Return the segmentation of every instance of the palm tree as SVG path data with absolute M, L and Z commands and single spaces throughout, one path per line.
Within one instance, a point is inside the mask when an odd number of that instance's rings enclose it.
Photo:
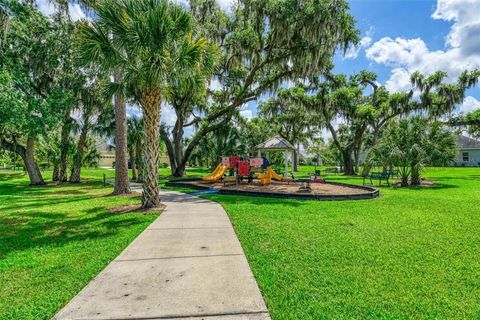
M 138 176 L 143 177 L 143 167 L 141 163 L 141 155 L 142 154 L 137 154 L 137 150 L 141 153 L 141 149 L 138 147 L 142 145 L 143 133 L 143 119 L 135 116 L 128 119 L 128 148 L 130 163 L 132 170 L 132 180 L 137 181 L 139 180 L 137 176 L 137 169 L 138 171 Z
M 82 115 L 81 119 L 78 118 L 76 127 L 79 134 L 78 140 L 71 170 L 71 173 L 69 181 L 72 183 L 79 183 L 80 181 L 81 169 L 83 162 L 88 141 L 88 134 L 94 127 L 93 122 L 97 120 L 100 114 L 112 106 L 102 93 L 100 80 L 98 79 L 89 85 L 87 85 L 80 89 L 79 96 L 79 100 L 81 107 L 80 111 Z
M 168 82 L 178 74 L 186 74 L 199 68 L 202 54 L 208 44 L 202 37 L 191 41 L 193 29 L 192 21 L 189 15 L 181 6 L 165 0 L 104 0 L 93 6 L 98 19 L 89 23 L 85 22 L 80 28 L 79 37 L 82 54 L 85 60 L 98 63 L 110 72 L 118 71 L 120 81 L 115 81 L 111 86 L 111 92 L 121 93 L 131 98 L 142 107 L 144 120 L 144 176 L 142 202 L 142 207 L 147 208 L 158 206 L 160 202 L 158 185 L 160 112 L 162 102 L 169 93 Z

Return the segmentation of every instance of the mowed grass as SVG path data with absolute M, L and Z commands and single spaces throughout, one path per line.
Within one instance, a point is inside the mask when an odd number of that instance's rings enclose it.
M 87 181 L 79 185 L 66 185 L 39 187 L 28 187 L 28 178 L 18 173 L 0 173 L 0 319 L 49 319 L 112 260 L 143 230 L 155 219 L 155 215 L 144 215 L 139 213 L 119 214 L 109 213 L 108 208 L 137 203 L 140 198 L 116 197 L 108 196 L 113 190 L 111 186 L 103 187 L 102 181 L 103 173 L 109 178 L 113 177 L 113 172 L 105 170 L 83 170 L 82 175 Z
M 206 197 L 221 203 L 228 212 L 272 316 L 273 320 L 288 319 L 480 319 L 480 168 L 427 169 L 424 174 L 438 183 L 432 188 L 381 188 L 381 197 L 374 200 L 326 202 L 215 195 Z M 360 184 L 362 179 L 331 175 L 328 179 Z
M 480 168 L 427 169 L 424 175 L 438 182 L 433 188 L 381 188 L 381 197 L 373 200 L 325 202 L 215 195 L 204 196 L 223 204 L 230 216 L 273 319 L 480 319 Z M 102 185 L 103 173 L 107 179 L 114 177 L 114 172 L 106 170 L 86 170 L 82 172 L 88 182 L 75 186 L 28 187 L 26 178 L 0 172 L 0 319 L 48 319 L 66 303 L 147 226 L 156 217 L 137 214 L 110 214 L 106 208 L 139 202 L 139 198 L 103 197 L 113 190 Z M 332 174 L 327 180 L 361 184 L 361 179 Z M 205 174 L 210 170 L 194 169 L 186 173 L 191 176 Z M 306 176 L 315 168 L 301 167 L 299 176 Z M 168 169 L 160 169 L 161 184 L 166 180 Z

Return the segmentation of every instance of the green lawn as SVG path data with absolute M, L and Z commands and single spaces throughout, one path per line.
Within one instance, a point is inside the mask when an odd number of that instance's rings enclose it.
M 428 169 L 425 174 L 439 183 L 435 187 L 416 189 L 381 188 L 381 197 L 373 200 L 330 202 L 323 202 L 215 195 L 207 197 L 223 204 L 230 216 L 272 316 L 273 320 L 286 319 L 480 319 L 480 168 L 451 168 L 447 169 Z M 361 179 L 332 176 L 330 180 L 361 184 Z
M 136 213 L 124 214 L 113 214 L 108 212 L 107 208 L 139 202 L 139 198 L 113 197 L 103 197 L 113 191 L 110 186 L 104 188 L 101 182 L 103 173 L 107 174 L 107 178 L 113 177 L 113 172 L 104 170 L 85 170 L 82 175 L 88 179 L 86 183 L 74 186 L 29 187 L 27 178 L 18 174 L 0 172 L 0 319 L 49 319 L 113 259 L 147 226 L 152 222 L 155 216 Z
M 424 175 L 438 182 L 434 187 L 418 189 L 381 188 L 381 197 L 374 200 L 325 202 L 214 195 L 204 196 L 222 204 L 229 214 L 274 320 L 291 319 L 480 319 L 480 168 L 427 169 Z M 88 183 L 76 186 L 28 188 L 26 177 L 14 178 L 0 172 L 0 319 L 47 319 L 73 296 L 156 217 L 137 214 L 111 215 L 105 208 L 138 202 L 139 198 L 105 197 L 113 188 L 101 186 L 102 177 L 112 178 L 114 173 L 106 170 L 85 170 Z M 359 184 L 362 179 L 332 175 L 327 179 Z M 187 172 L 189 176 L 204 175 L 208 170 L 194 169 Z M 299 176 L 306 176 L 314 167 L 302 167 Z M 161 183 L 169 171 L 161 169 Z

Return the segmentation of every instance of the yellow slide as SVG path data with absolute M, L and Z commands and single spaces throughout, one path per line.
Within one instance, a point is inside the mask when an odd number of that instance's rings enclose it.
M 295 181 L 291 178 L 287 177 L 283 177 L 276 173 L 271 167 L 267 167 L 266 171 L 267 171 L 268 174 L 270 174 L 272 180 L 273 179 L 279 181 L 285 182 L 288 184 Z
M 272 179 L 279 181 L 282 181 L 283 177 L 276 173 L 271 167 L 267 167 L 266 171 L 270 174 Z
M 228 168 L 228 166 L 223 164 L 219 164 L 214 171 L 210 174 L 203 177 L 202 180 L 207 181 L 213 182 L 218 180 L 222 178 L 225 172 Z

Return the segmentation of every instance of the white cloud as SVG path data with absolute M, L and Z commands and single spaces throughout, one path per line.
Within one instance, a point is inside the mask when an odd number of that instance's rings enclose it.
M 466 54 L 475 52 L 479 54 L 480 40 L 478 36 L 480 32 L 480 1 L 476 0 L 438 0 L 436 9 L 432 15 L 432 18 L 441 20 L 454 21 L 454 23 L 447 37 L 446 43 L 452 47 L 460 47 Z
M 51 1 L 47 0 L 37 0 L 36 3 L 37 1 L 38 10 L 43 14 L 46 16 L 48 16 L 54 13 L 56 9 L 54 5 Z
M 372 42 L 372 38 L 371 37 L 367 35 L 361 39 L 359 45 L 355 46 L 357 47 L 349 48 L 347 51 L 344 56 L 345 59 L 356 59 L 361 50 L 370 46 Z
M 216 1 L 222 10 L 223 9 L 224 11 L 231 12 L 231 7 L 233 6 L 234 2 L 234 0 L 216 0 Z M 180 4 L 187 8 L 189 7 L 189 1 L 185 0 L 172 0 L 178 4 Z
M 220 90 L 224 87 L 223 86 L 218 79 L 213 79 L 210 83 L 210 87 L 209 85 L 210 90 Z
M 464 100 L 463 104 L 459 107 L 459 112 L 465 114 L 471 112 L 475 110 L 480 109 L 480 101 L 471 96 L 467 96 Z
M 48 16 L 52 15 L 56 12 L 57 8 L 53 3 L 52 1 L 48 0 L 36 0 L 36 2 L 38 9 L 43 15 Z M 73 21 L 75 21 L 86 18 L 85 14 L 78 3 L 73 4 L 69 2 L 68 7 L 70 16 Z
M 409 90 L 409 79 L 405 76 L 417 70 L 425 74 L 429 74 L 438 70 L 443 70 L 447 72 L 451 80 L 456 78 L 460 73 L 466 69 L 480 68 L 480 12 L 480 0 L 438 0 L 436 9 L 432 15 L 433 19 L 440 19 L 454 22 L 446 39 L 446 50 L 431 51 L 421 38 L 411 39 L 385 37 L 376 42 L 366 50 L 366 57 L 372 61 L 392 67 L 391 76 L 387 83 L 388 88 L 393 91 Z
M 241 112 L 240 110 L 240 115 L 244 118 L 248 120 L 252 119 L 253 117 L 253 112 L 250 110 L 242 110 Z
M 171 106 L 171 105 L 164 103 L 163 105 L 162 103 L 161 116 L 161 122 L 167 125 L 168 126 L 174 126 L 177 119 L 174 109 Z
M 231 8 L 233 4 L 234 0 L 217 0 L 217 1 L 219 5 L 223 10 L 230 11 Z
M 163 103 L 161 109 L 161 117 L 160 119 L 161 123 L 165 124 L 168 126 L 172 126 L 174 125 L 177 118 L 175 112 L 172 107 L 168 104 L 167 103 Z M 128 103 L 127 104 L 127 117 L 141 117 L 143 116 L 143 112 L 140 106 L 134 104 Z
M 391 72 L 391 76 L 389 80 L 386 81 L 385 86 L 389 92 L 403 92 L 407 91 L 411 88 L 410 79 L 410 73 L 404 68 L 394 68 Z
M 75 21 L 83 19 L 87 18 L 86 17 L 85 13 L 82 10 L 79 4 L 77 3 L 75 4 L 69 3 L 69 13 L 72 20 Z

